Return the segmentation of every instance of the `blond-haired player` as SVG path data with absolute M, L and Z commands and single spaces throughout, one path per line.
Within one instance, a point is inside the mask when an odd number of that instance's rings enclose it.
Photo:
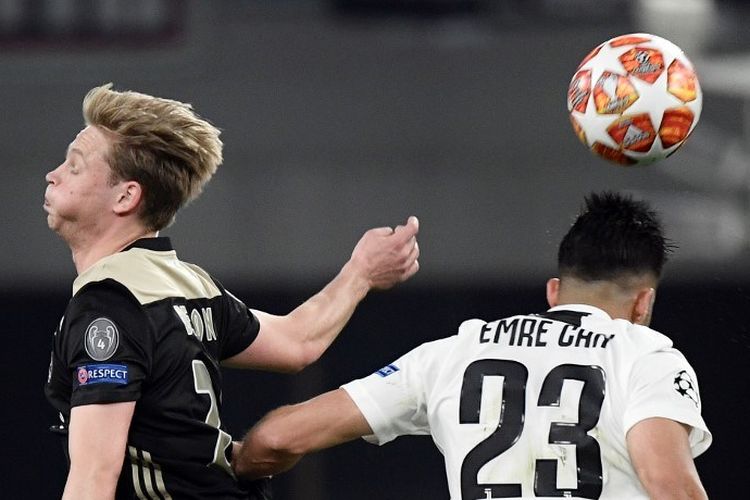
M 221 423 L 221 365 L 295 373 L 316 360 L 338 335 L 359 302 L 372 289 L 385 289 L 412 276 L 418 269 L 417 220 L 413 217 L 399 227 L 367 230 L 337 276 L 322 290 L 287 315 L 277 316 L 249 309 L 203 269 L 179 259 L 168 238 L 158 236 L 187 202 L 197 197 L 223 160 L 219 130 L 196 114 L 189 104 L 130 91 L 119 92 L 106 85 L 92 89 L 82 102 L 85 125 L 68 147 L 64 161 L 48 175 L 44 203 L 48 224 L 69 245 L 78 275 L 73 284 L 73 295 L 56 332 L 46 392 L 67 429 L 70 466 L 63 499 L 142 499 L 263 498 L 263 485 L 253 485 L 252 493 L 242 489 L 230 467 L 231 440 Z

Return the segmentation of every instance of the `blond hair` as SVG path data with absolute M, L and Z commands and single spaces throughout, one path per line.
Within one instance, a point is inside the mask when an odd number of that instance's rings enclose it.
M 144 201 L 138 214 L 148 229 L 159 230 L 172 223 L 177 211 L 188 202 L 197 198 L 222 161 L 222 142 L 219 138 L 220 131 L 207 121 L 199 117 L 189 104 L 130 91 L 118 92 L 111 89 L 112 83 L 90 89 L 83 101 L 83 114 L 86 124 L 101 128 L 111 133 L 112 143 L 107 159 L 113 174 L 113 181 L 132 180 L 140 183 L 144 192 Z

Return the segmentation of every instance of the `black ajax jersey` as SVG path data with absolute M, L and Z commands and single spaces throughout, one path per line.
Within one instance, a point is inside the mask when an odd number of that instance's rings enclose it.
M 167 238 L 141 239 L 123 251 L 103 259 L 75 279 L 72 298 L 55 334 L 46 394 L 67 425 L 71 406 L 136 401 L 123 467 L 118 486 L 117 499 L 248 499 L 248 494 L 237 485 L 230 468 L 231 438 L 221 423 L 221 378 L 219 362 L 244 350 L 257 336 L 260 324 L 250 310 L 199 267 L 179 261 Z

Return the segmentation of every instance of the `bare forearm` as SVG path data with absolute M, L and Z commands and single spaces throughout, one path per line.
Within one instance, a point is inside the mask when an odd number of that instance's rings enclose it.
M 287 406 L 272 411 L 250 430 L 245 436 L 242 442 L 233 445 L 233 458 L 232 463 L 234 471 L 238 476 L 248 480 L 252 480 L 284 472 L 290 468 L 303 456 L 304 452 L 292 453 L 290 446 L 293 441 L 294 423 L 287 418 L 291 408 Z
M 395 228 L 375 228 L 366 232 L 355 247 L 349 260 L 334 279 L 319 292 L 287 315 L 279 316 L 253 310 L 260 324 L 260 330 L 256 339 L 247 349 L 223 361 L 226 366 L 261 369 L 284 372 L 297 372 L 317 360 L 336 338 L 352 315 L 360 301 L 373 289 L 384 290 L 404 281 L 418 271 L 419 248 L 416 242 L 419 221 L 414 217 L 410 217 L 406 225 Z
M 96 404 L 74 407 L 71 411 L 68 446 L 71 460 L 71 465 L 62 500 L 89 500 L 113 499 L 123 464 L 128 432 L 136 402 L 122 402 L 107 404 Z
M 368 231 L 355 248 L 350 259 L 335 278 L 321 291 L 292 312 L 289 316 L 298 327 L 297 331 L 302 332 L 305 358 L 308 364 L 316 360 L 330 345 L 349 320 L 360 301 L 373 289 L 387 289 L 411 277 L 419 268 L 418 260 L 419 250 L 415 237 L 418 230 L 418 222 L 416 217 L 410 217 L 405 226 L 399 226 L 395 229 L 381 228 Z M 373 244 L 380 250 L 376 253 L 364 249 Z
M 707 495 L 703 487 L 696 471 L 694 467 L 675 467 L 670 469 L 647 470 L 641 469 L 637 469 L 637 473 L 651 500 L 707 500 Z
M 658 484 L 644 484 L 651 500 L 708 500 L 707 494 L 700 483 L 696 483 L 687 478 L 685 482 L 678 480 L 674 481 L 672 485 L 667 482 L 662 482 Z
M 69 473 L 66 483 L 62 500 L 101 500 L 114 499 L 117 482 L 119 477 L 120 469 L 107 469 L 97 468 L 95 464 L 89 464 L 93 467 L 72 467 Z
M 371 433 L 371 428 L 347 393 L 342 388 L 326 393 L 304 403 L 279 408 L 271 412 L 252 428 L 245 437 L 241 447 L 233 458 L 233 466 L 238 476 L 249 479 L 254 479 L 286 471 L 296 464 L 304 455 L 343 443 Z
M 293 325 L 290 329 L 298 338 L 299 344 L 302 348 L 303 365 L 306 366 L 318 359 L 336 338 L 352 316 L 359 302 L 366 296 L 370 289 L 369 283 L 355 270 L 353 262 L 348 262 L 334 279 L 315 295 L 299 306 L 286 317 Z
M 641 421 L 628 431 L 626 439 L 633 466 L 649 497 L 654 500 L 705 500 L 707 496 L 701 482 L 690 451 L 689 438 L 690 428 L 686 425 L 669 419 L 655 417 Z
M 252 480 L 275 475 L 290 470 L 305 454 L 296 454 L 284 449 L 276 449 L 273 445 L 263 441 L 264 437 L 252 431 L 245 436 L 241 446 L 237 449 L 235 458 L 232 464 L 236 475 L 246 480 Z

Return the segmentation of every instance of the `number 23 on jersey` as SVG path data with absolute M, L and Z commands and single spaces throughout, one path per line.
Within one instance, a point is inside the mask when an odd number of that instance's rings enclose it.
M 549 422 L 548 444 L 575 446 L 577 478 L 575 487 L 557 488 L 559 459 L 536 459 L 534 470 L 534 495 L 542 497 L 574 497 L 598 499 L 602 490 L 602 465 L 599 445 L 595 438 L 587 433 L 598 423 L 605 392 L 605 379 L 603 370 L 598 366 L 564 364 L 554 367 L 546 376 L 541 387 L 536 407 L 526 408 L 528 370 L 523 364 L 516 361 L 493 359 L 481 359 L 470 364 L 464 372 L 459 409 L 459 424 L 478 424 L 482 402 L 482 389 L 486 377 L 502 377 L 502 400 L 498 425 L 493 432 L 468 452 L 461 465 L 461 490 L 462 500 L 516 497 L 522 496 L 522 485 L 517 483 L 479 483 L 478 478 L 481 467 L 511 449 L 522 436 L 527 414 L 545 407 L 560 407 L 565 381 L 577 381 L 583 384 L 578 401 L 578 422 Z

